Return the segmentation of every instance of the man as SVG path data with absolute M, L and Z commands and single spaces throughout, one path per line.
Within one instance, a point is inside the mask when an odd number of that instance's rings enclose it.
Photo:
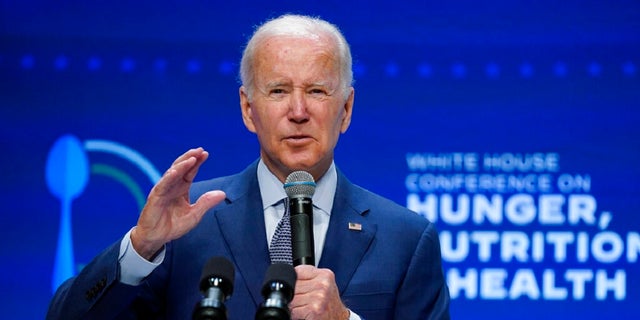
M 252 319 L 263 298 L 260 293 L 264 273 L 270 263 L 269 246 L 279 220 L 284 214 L 284 206 L 280 200 L 286 197 L 282 184 L 291 172 L 301 170 L 309 172 L 318 183 L 313 199 L 316 266 L 302 265 L 296 267 L 297 279 L 294 298 L 289 305 L 293 319 L 448 319 L 449 296 L 442 272 L 438 235 L 430 222 L 402 207 L 352 184 L 334 165 L 333 153 L 339 137 L 350 126 L 354 97 L 349 47 L 338 29 L 323 20 L 301 16 L 286 15 L 266 23 L 258 29 L 248 43 L 241 62 L 240 105 L 245 126 L 257 135 L 260 145 L 260 159 L 239 174 L 192 184 L 194 177 L 209 154 L 201 148 L 190 150 L 178 158 L 151 191 L 137 224 L 123 239 L 94 259 L 78 276 L 62 285 L 51 303 L 48 318 L 156 318 L 189 319 L 194 306 L 201 298 L 198 288 L 200 270 L 209 257 L 226 256 L 235 266 L 236 272 L 233 296 L 225 303 L 230 319 Z

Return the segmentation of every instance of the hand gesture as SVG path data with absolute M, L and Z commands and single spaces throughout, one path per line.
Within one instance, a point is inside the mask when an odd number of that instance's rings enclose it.
M 200 221 L 205 212 L 225 199 L 225 193 L 217 189 L 203 194 L 194 204 L 190 203 L 189 191 L 194 178 L 202 164 L 208 157 L 208 152 L 201 148 L 197 148 L 188 151 L 176 159 L 171 166 L 153 188 L 148 196 L 147 201 L 141 213 L 136 226 L 131 233 L 131 241 L 134 248 L 145 259 L 150 260 L 167 242 L 179 238 L 195 227 Z

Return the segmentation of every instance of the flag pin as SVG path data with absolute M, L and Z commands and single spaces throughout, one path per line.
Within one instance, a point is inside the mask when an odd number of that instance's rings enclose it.
M 358 223 L 349 222 L 348 225 L 349 230 L 360 231 L 362 230 L 362 225 Z

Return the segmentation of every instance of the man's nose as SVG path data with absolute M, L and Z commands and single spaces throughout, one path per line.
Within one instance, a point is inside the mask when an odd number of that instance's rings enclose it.
M 289 115 L 290 120 L 297 122 L 303 122 L 307 120 L 309 116 L 308 111 L 308 106 L 304 90 L 295 90 L 291 97 Z

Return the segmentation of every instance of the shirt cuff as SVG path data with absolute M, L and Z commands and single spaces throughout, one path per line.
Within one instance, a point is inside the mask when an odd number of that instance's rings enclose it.
M 136 252 L 131 243 L 130 235 L 133 229 L 133 227 L 123 238 L 121 241 L 118 261 L 120 268 L 120 282 L 129 285 L 139 285 L 145 277 L 147 277 L 157 267 L 163 262 L 165 254 L 165 247 L 157 254 L 153 261 L 149 261 L 142 257 Z

